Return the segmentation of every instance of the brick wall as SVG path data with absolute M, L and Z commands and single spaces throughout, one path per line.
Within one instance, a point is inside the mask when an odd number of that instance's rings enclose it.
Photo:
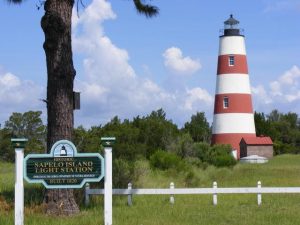
M 272 158 L 273 156 L 273 146 L 267 145 L 266 146 L 260 145 L 261 146 L 257 145 L 259 146 L 247 146 L 247 156 L 254 155 L 256 155 L 268 158 Z

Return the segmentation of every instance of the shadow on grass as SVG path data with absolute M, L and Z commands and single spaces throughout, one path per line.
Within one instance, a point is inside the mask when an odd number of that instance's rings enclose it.
M 30 208 L 38 206 L 43 204 L 43 201 L 46 190 L 42 185 L 32 184 L 34 185 L 26 185 L 24 189 L 24 203 L 25 207 L 29 207 Z M 84 204 L 84 188 L 80 188 L 82 189 L 74 189 L 74 196 L 76 201 L 80 208 L 84 209 L 88 208 L 92 208 L 96 207 L 99 203 L 98 204 L 97 196 L 94 200 L 91 196 L 91 203 L 87 208 Z M 5 204 L 5 208 L 10 208 L 8 209 L 12 210 L 14 206 L 14 189 L 9 189 L 11 190 L 6 190 L 1 192 L 0 195 L 0 205 Z
M 45 189 L 41 186 L 33 185 L 31 186 L 26 186 L 24 189 L 24 205 L 27 206 L 38 205 L 42 203 Z M 14 188 L 13 190 L 5 191 L 2 192 L 1 195 L 3 198 L 8 204 L 13 205 L 14 203 Z

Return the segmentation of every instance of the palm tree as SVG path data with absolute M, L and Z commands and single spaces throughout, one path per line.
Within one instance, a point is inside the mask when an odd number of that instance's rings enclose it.
M 73 64 L 71 41 L 71 25 L 72 11 L 75 1 L 73 0 L 46 0 L 42 2 L 44 6 L 45 13 L 41 20 L 41 26 L 45 35 L 45 40 L 43 47 L 46 55 L 47 71 L 47 100 L 46 98 L 48 119 L 47 124 L 47 152 L 49 152 L 53 144 L 57 141 L 63 139 L 72 140 L 73 118 L 73 86 L 76 73 Z M 79 208 L 75 201 L 72 189 L 52 189 L 45 192 L 44 201 L 46 208 L 47 214 L 58 214 L 69 215 L 79 213 Z M 154 6 L 144 3 L 140 0 L 132 0 L 138 12 L 148 17 L 154 16 L 158 14 L 158 9 Z M 5 0 L 11 3 L 20 4 L 26 0 Z M 81 2 L 83 0 L 76 0 Z

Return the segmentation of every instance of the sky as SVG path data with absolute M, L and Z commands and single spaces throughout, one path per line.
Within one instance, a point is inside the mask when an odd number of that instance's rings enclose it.
M 197 112 L 204 112 L 208 121 L 212 123 L 219 39 L 220 31 L 231 13 L 240 22 L 240 26 L 244 31 L 254 110 L 268 114 L 275 108 L 284 113 L 291 112 L 300 113 L 300 0 L 229 0 L 225 1 L 213 0 L 208 1 L 192 0 L 158 0 L 146 1 L 160 8 L 159 16 L 149 19 L 137 13 L 131 0 L 83 0 L 85 7 L 80 7 L 78 13 L 74 9 L 73 14 L 72 41 L 74 66 L 77 72 L 75 80 L 75 91 L 81 92 L 81 109 L 75 111 L 75 126 L 82 125 L 87 128 L 107 123 L 116 115 L 121 119 L 131 119 L 137 116 L 145 116 L 153 111 L 162 108 L 166 113 L 168 118 L 181 127 Z M 37 9 L 38 0 L 29 0 L 20 5 L 13 5 L 0 1 L 0 122 L 3 126 L 13 112 L 25 112 L 31 110 L 43 110 L 43 118 L 46 124 L 46 104 L 40 99 L 45 99 L 47 82 L 45 55 L 43 49 L 44 35 L 40 26 L 40 20 L 44 13 L 43 9 Z

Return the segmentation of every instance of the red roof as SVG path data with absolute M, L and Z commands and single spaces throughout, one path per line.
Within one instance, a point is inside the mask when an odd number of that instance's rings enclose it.
M 263 136 L 261 137 L 243 137 L 242 140 L 244 140 L 246 144 L 251 145 L 273 145 L 273 143 L 270 137 Z

